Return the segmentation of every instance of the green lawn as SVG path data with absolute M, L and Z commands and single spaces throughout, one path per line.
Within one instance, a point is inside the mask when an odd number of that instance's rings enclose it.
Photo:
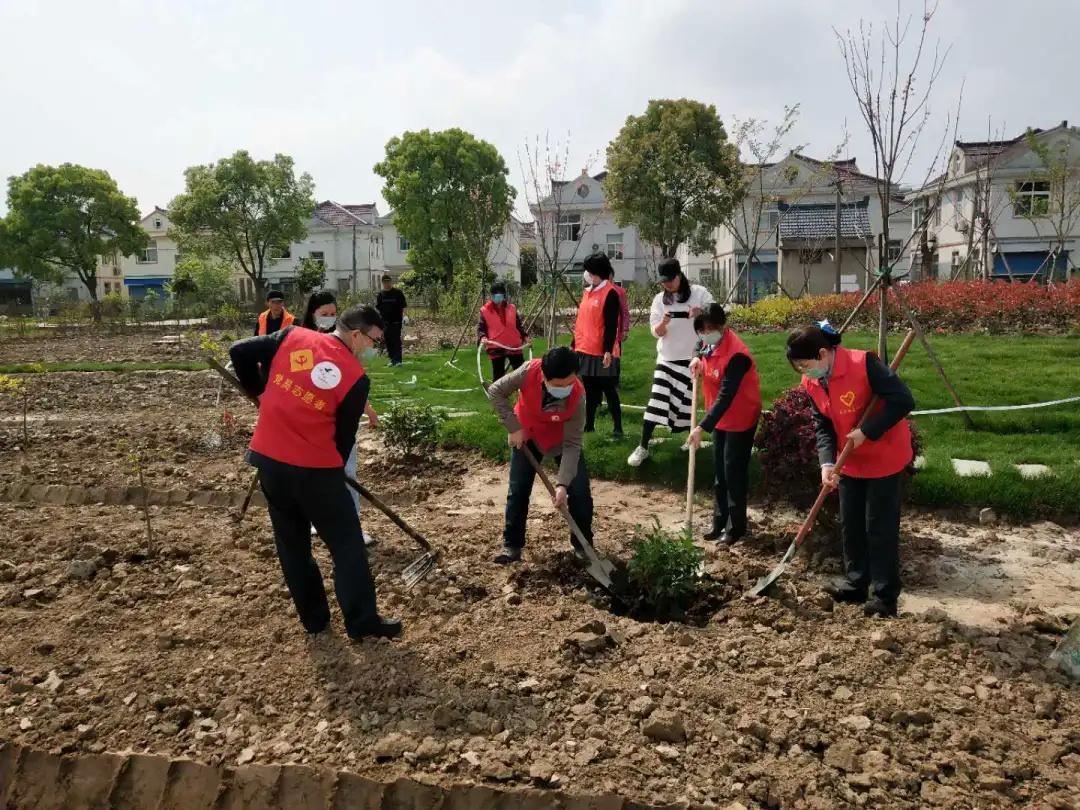
M 916 502 L 933 506 L 987 505 L 1020 517 L 1038 515 L 1076 516 L 1080 509 L 1080 404 L 1001 414 L 974 413 L 976 430 L 968 430 L 960 415 L 916 417 L 927 462 L 926 469 L 914 478 L 912 496 Z M 1080 395 L 1080 337 L 1014 337 L 965 335 L 931 337 L 934 346 L 965 402 L 974 405 L 1022 404 Z M 374 405 L 384 408 L 395 399 L 418 399 L 454 412 L 476 411 L 476 415 L 453 419 L 444 425 L 444 441 L 447 445 L 477 447 L 493 458 L 507 459 L 506 436 L 477 385 L 474 347 L 466 347 L 453 367 L 446 366 L 449 350 L 420 357 L 407 356 L 404 367 L 389 369 L 381 359 L 371 369 Z M 598 417 L 598 432 L 586 438 L 586 456 L 594 478 L 657 483 L 681 491 L 685 488 L 686 456 L 673 440 L 653 448 L 652 458 L 636 471 L 624 463 L 640 432 L 641 410 L 624 409 L 626 441 L 612 441 L 610 419 Z M 757 358 L 766 407 L 776 395 L 799 381 L 783 358 L 784 333 L 743 336 Z M 651 381 L 655 342 L 641 326 L 627 342 L 622 375 L 623 404 L 645 405 Z M 946 408 L 953 404 L 918 343 L 914 345 L 900 371 L 913 390 L 919 409 Z M 988 461 L 994 474 L 986 479 L 960 478 L 952 471 L 951 457 Z M 1041 463 L 1052 467 L 1052 477 L 1025 481 L 1012 465 L 1016 463 Z M 701 452 L 698 459 L 698 486 L 706 486 L 711 474 L 711 453 Z M 850 333 L 844 344 L 854 348 L 872 348 L 873 335 Z M 890 341 L 894 349 L 900 342 L 899 334 Z M 437 392 L 436 388 L 475 390 Z M 415 374 L 417 384 L 406 384 Z

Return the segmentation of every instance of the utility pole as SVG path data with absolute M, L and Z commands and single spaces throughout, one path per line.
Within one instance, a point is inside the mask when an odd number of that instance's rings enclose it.
M 834 259 L 835 267 L 835 287 L 834 292 L 838 294 L 841 292 L 842 283 L 841 272 L 842 268 L 841 263 L 841 185 L 838 175 L 836 180 L 835 225 Z
M 356 231 L 356 223 L 354 222 L 352 226 L 352 291 L 354 295 L 357 290 L 358 277 L 357 276 L 357 264 L 356 241 L 357 236 Z

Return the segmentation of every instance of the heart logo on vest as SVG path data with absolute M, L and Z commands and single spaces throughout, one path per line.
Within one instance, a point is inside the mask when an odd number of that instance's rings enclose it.
M 856 396 L 855 391 L 849 391 L 840 396 L 840 400 L 845 406 L 849 408 L 853 406 Z

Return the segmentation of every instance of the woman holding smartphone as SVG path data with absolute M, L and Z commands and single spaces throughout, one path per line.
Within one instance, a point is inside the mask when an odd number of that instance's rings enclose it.
M 656 426 L 665 426 L 673 433 L 690 430 L 692 380 L 689 367 L 697 341 L 693 320 L 714 301 L 711 294 L 704 286 L 690 284 L 677 258 L 667 258 L 659 262 L 658 269 L 662 291 L 655 296 L 650 310 L 650 328 L 657 341 L 657 357 L 650 397 L 644 414 L 641 441 L 626 461 L 631 467 L 639 467 L 649 456 L 649 443 Z

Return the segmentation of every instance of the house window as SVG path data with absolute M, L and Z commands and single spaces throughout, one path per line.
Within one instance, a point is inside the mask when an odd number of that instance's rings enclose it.
M 889 240 L 888 249 L 888 260 L 890 264 L 900 259 L 902 254 L 903 244 L 902 240 Z
M 137 264 L 154 264 L 158 262 L 158 250 L 156 241 L 152 239 L 150 246 L 144 249 L 137 255 Z
M 114 265 L 112 269 L 113 275 L 114 276 L 119 276 L 121 275 L 121 271 L 119 266 Z
M 953 251 L 951 254 L 951 267 L 954 272 L 960 265 L 960 251 Z
M 159 230 L 162 226 L 162 220 L 158 218 L 157 217 L 154 221 L 154 227 Z
M 291 258 L 291 250 L 290 246 L 271 246 L 269 249 L 269 259 L 274 260 L 287 259 Z
M 579 241 L 581 233 L 581 214 L 565 214 L 560 216 L 558 224 L 558 237 L 559 241 Z
M 410 248 L 411 244 L 409 240 L 399 235 L 398 238 L 398 248 L 400 253 L 406 253 Z
M 1014 216 L 1020 217 L 1031 216 L 1043 216 L 1049 211 L 1049 183 L 1037 181 L 1016 182 L 1013 198 L 1013 206 Z
M 325 266 L 324 251 L 310 251 L 309 254 L 309 258 L 313 261 L 317 262 L 321 265 Z
M 771 232 L 776 229 L 779 219 L 779 211 L 775 208 L 767 208 L 762 210 L 759 221 L 759 231 L 764 232 Z
M 606 253 L 609 259 L 624 259 L 623 233 L 616 233 L 614 234 L 607 234 L 606 239 Z
M 343 294 L 350 292 L 351 286 L 350 279 L 347 277 L 343 278 L 338 278 L 338 293 Z
M 799 256 L 800 264 L 806 265 L 811 264 L 818 264 L 822 262 L 823 258 L 823 251 L 819 249 L 801 249 L 799 252 Z
M 112 287 L 111 288 L 111 283 L 107 282 L 105 282 L 103 286 L 104 286 L 104 291 L 106 295 L 112 294 L 111 293 Z

